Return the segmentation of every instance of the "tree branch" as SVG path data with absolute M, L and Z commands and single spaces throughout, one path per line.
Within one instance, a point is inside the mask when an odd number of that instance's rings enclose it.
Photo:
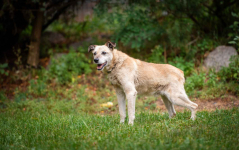
M 58 11 L 57 12 L 51 19 L 47 21 L 47 23 L 43 25 L 42 30 L 43 31 L 55 20 L 59 18 L 59 16 L 71 5 L 68 5 L 64 7 Z
M 47 21 L 48 22 L 44 24 L 42 28 L 42 32 L 43 31 L 54 21 L 59 18 L 59 16 L 67 10 L 67 8 L 74 4 L 78 1 L 80 0 L 73 0 L 67 3 L 63 6 L 60 6 L 60 9 L 59 7 L 57 13 L 55 13 L 51 19 Z M 47 9 L 49 10 L 52 6 L 53 7 L 53 6 L 54 5 L 50 6 L 49 5 Z M 82 4 L 81 5 L 85 2 L 85 0 L 81 0 Z

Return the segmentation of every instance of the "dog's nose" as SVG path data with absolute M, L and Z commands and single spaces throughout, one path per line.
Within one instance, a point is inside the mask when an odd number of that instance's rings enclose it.
M 99 59 L 97 58 L 93 60 L 95 61 L 93 62 L 98 63 Z

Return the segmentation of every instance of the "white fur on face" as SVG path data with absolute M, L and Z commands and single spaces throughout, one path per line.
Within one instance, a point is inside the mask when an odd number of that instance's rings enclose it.
M 94 59 L 99 59 L 98 63 L 95 63 L 99 66 L 101 64 L 107 63 L 105 64 L 107 65 L 105 65 L 100 69 L 98 69 L 98 66 L 97 68 L 98 70 L 103 70 L 104 68 L 105 67 L 109 65 L 110 64 L 113 57 L 113 53 L 112 52 L 107 46 L 103 45 L 104 46 L 96 46 L 94 50 L 92 51 Z M 104 51 L 107 54 L 103 54 Z

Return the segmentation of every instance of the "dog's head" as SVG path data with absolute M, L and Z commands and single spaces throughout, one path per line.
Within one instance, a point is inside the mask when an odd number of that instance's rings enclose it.
M 97 70 L 102 70 L 111 63 L 111 61 L 113 58 L 113 51 L 116 46 L 116 44 L 109 41 L 105 43 L 106 44 L 101 46 L 97 45 L 90 45 L 88 49 L 88 52 L 92 52 L 93 54 L 94 60 L 93 60 L 97 65 Z

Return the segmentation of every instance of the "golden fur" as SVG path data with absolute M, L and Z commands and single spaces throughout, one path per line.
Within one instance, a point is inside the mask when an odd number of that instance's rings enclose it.
M 128 104 L 129 124 L 133 124 L 135 117 L 135 102 L 137 94 L 148 94 L 157 96 L 161 95 L 166 106 L 168 110 L 170 118 L 177 114 L 173 106 L 173 105 L 177 105 L 185 107 L 190 109 L 192 113 L 191 117 L 194 121 L 196 112 L 197 104 L 190 101 L 184 89 L 184 84 L 185 80 L 183 71 L 171 65 L 167 64 L 159 64 L 149 63 L 133 58 L 122 52 L 114 49 L 115 45 L 111 42 L 107 42 L 104 46 L 95 46 L 95 44 L 91 50 L 89 46 L 89 49 L 94 55 L 94 59 L 99 59 L 99 66 L 104 63 L 106 63 L 105 67 L 108 73 L 108 77 L 114 87 L 115 87 L 119 105 L 120 116 L 121 116 L 120 122 L 124 122 L 126 116 L 125 107 L 125 99 L 128 99 Z M 101 54 L 106 51 L 106 54 Z M 100 69 L 104 70 L 104 67 Z

